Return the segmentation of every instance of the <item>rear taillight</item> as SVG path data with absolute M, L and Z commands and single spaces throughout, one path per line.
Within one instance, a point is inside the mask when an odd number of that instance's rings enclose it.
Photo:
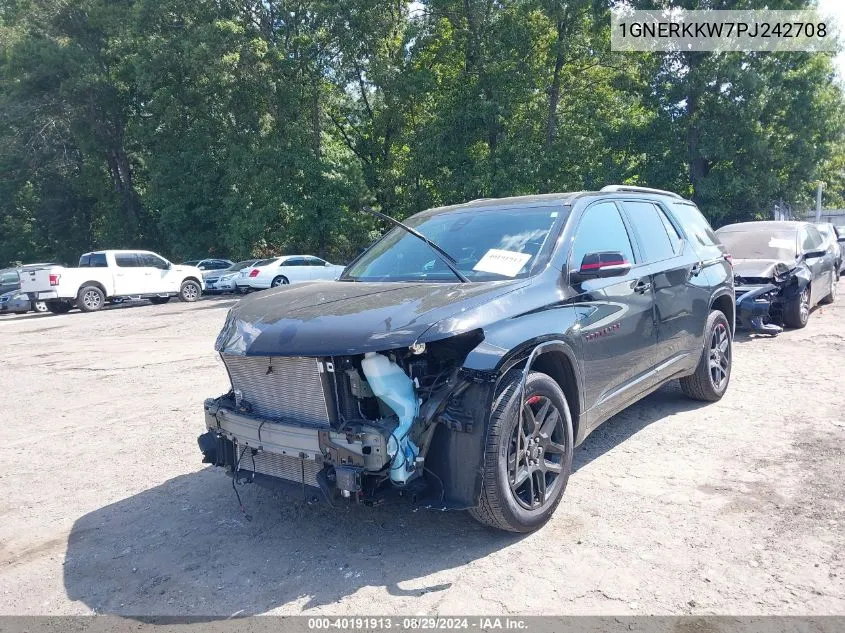
M 252 269 L 249 274 L 249 278 L 253 278 L 259 275 L 259 270 L 257 269 Z
M 51 286 L 55 286 L 59 285 L 59 283 L 61 275 L 59 274 L 50 274 L 49 277 L 49 281 Z

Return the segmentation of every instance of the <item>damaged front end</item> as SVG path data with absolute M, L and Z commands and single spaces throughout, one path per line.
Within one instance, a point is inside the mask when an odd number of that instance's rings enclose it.
M 809 281 L 809 273 L 803 267 L 791 267 L 785 263 L 779 262 L 767 267 L 765 271 L 760 271 L 766 276 L 753 276 L 746 274 L 735 276 L 736 314 L 737 328 L 747 329 L 757 333 L 775 336 L 783 330 L 783 316 L 785 307 L 789 302 L 797 299 Z
M 231 392 L 205 402 L 206 433 L 198 438 L 204 462 L 222 467 L 239 482 L 275 483 L 286 482 L 301 486 L 309 500 L 318 488 L 331 504 L 344 498 L 373 505 L 396 493 L 417 502 L 468 503 L 475 491 L 472 481 L 461 489 L 462 481 L 452 484 L 449 439 L 437 435 L 472 432 L 479 422 L 465 411 L 485 410 L 474 405 L 487 397 L 492 389 L 483 378 L 461 369 L 466 355 L 484 339 L 480 329 L 427 344 L 416 343 L 392 349 L 326 356 L 262 356 L 244 354 L 256 332 L 248 332 L 227 322 L 228 333 L 217 345 L 231 380 Z M 442 454 L 437 459 L 429 460 L 435 443 Z M 463 398 L 472 397 L 472 407 L 462 406 Z

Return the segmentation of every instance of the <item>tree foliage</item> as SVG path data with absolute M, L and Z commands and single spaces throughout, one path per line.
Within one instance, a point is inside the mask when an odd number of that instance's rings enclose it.
M 828 54 L 623 54 L 609 51 L 609 0 L 194 0 L 5 0 L 0 13 L 0 261 L 73 260 L 85 249 L 112 247 L 148 247 L 176 259 L 214 255 L 236 258 L 294 251 L 312 252 L 341 261 L 352 257 L 378 233 L 379 222 L 358 212 L 367 205 L 402 218 L 423 208 L 483 197 L 587 189 L 618 181 L 672 189 L 694 198 L 715 224 L 767 215 L 777 201 L 806 208 L 819 178 L 827 181 L 829 199 L 840 202 L 845 181 L 845 109 Z M 695 0 L 689 7 L 747 8 L 743 0 Z M 807 0 L 784 0 L 772 8 L 801 8 Z M 644 9 L 662 2 L 638 2 Z

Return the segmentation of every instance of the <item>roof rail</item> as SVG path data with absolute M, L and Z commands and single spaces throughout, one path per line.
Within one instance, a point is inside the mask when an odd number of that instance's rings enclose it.
M 606 185 L 599 191 L 604 192 L 630 192 L 649 193 L 665 195 L 676 198 L 683 199 L 679 194 L 664 190 L 653 188 L 629 185 Z

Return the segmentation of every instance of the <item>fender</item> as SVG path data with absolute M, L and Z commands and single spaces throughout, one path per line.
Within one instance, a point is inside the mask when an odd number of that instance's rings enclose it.
M 482 492 L 484 465 L 489 427 L 489 416 L 499 381 L 507 372 L 523 363 L 526 371 L 543 353 L 558 352 L 564 354 L 572 366 L 575 383 L 572 390 L 579 401 L 573 404 L 579 412 L 584 398 L 581 368 L 575 352 L 580 347 L 580 339 L 575 331 L 580 313 L 579 308 L 562 302 L 550 308 L 528 313 L 483 329 L 485 339 L 471 350 L 464 361 L 461 373 L 463 378 L 474 383 L 460 395 L 463 410 L 473 418 L 472 432 L 453 432 L 441 425 L 437 429 L 426 459 L 427 468 L 435 472 L 445 484 L 443 493 L 445 504 L 451 507 L 475 507 Z

